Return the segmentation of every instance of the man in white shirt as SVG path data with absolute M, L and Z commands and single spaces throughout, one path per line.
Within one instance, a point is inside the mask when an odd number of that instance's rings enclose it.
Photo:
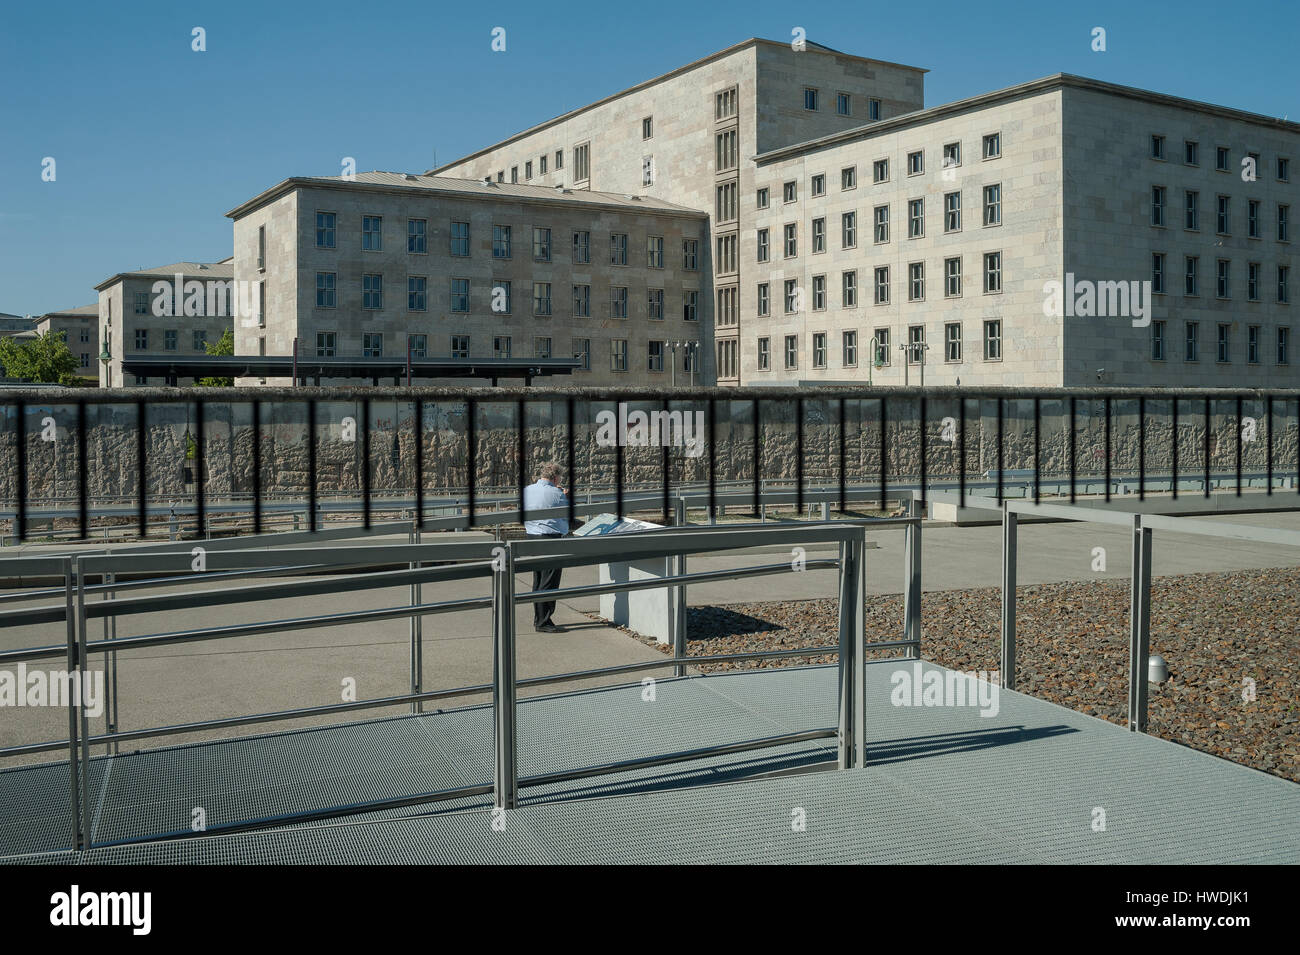
M 541 467 L 538 479 L 524 490 L 524 508 L 526 512 L 568 506 L 568 496 L 561 486 L 564 476 L 559 466 L 552 462 L 547 462 Z M 526 520 L 525 525 L 526 534 L 533 538 L 556 538 L 568 535 L 568 520 L 558 517 L 537 520 Z M 551 620 L 556 604 L 554 600 L 534 603 L 534 628 L 537 632 L 550 633 L 564 632 Z M 557 567 L 533 572 L 533 591 L 559 589 L 562 568 Z

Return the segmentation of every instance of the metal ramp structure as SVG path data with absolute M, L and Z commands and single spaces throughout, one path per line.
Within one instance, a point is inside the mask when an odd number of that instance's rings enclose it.
M 1001 690 L 997 715 L 981 716 L 979 707 L 895 707 L 887 701 L 898 660 L 867 663 L 867 763 L 849 771 L 788 774 L 736 781 L 741 776 L 833 765 L 833 749 L 824 743 L 788 744 L 778 749 L 633 770 L 527 790 L 516 808 L 496 813 L 488 796 L 324 822 L 293 823 L 291 812 L 347 804 L 377 793 L 416 793 L 451 779 L 490 779 L 491 719 L 487 707 L 97 758 L 97 844 L 187 819 L 196 799 L 231 818 L 278 812 L 286 818 L 272 829 L 43 852 L 35 843 L 67 838 L 50 806 L 38 806 L 45 766 L 0 773 L 4 804 L 26 794 L 28 815 L 0 830 L 7 864 L 96 864 L 919 863 L 1300 863 L 1300 786 L 1011 691 Z M 613 688 L 520 701 L 521 775 L 574 767 L 596 748 L 611 760 L 697 740 L 750 739 L 813 719 L 832 720 L 836 667 L 807 667 L 690 677 L 660 682 L 665 713 L 629 734 L 627 696 L 640 687 Z M 454 752 L 438 744 L 452 737 L 465 743 Z M 133 785 L 143 771 L 154 781 L 142 789 Z M 565 734 L 586 731 L 581 747 Z

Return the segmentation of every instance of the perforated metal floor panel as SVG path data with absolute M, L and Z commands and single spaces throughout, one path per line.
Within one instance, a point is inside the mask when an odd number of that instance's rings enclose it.
M 481 807 L 418 817 L 320 825 L 29 856 L 8 862 L 248 864 L 341 863 L 714 863 L 811 862 L 943 863 L 1300 863 L 1300 786 L 1013 692 L 1001 691 L 996 715 L 982 716 L 975 706 L 892 706 L 891 673 L 911 665 L 885 660 L 867 665 L 867 768 L 589 798 L 537 793 L 506 816 L 505 831 L 494 831 L 491 813 Z M 833 668 L 803 668 L 710 676 L 671 683 L 684 706 L 675 715 L 637 710 L 615 690 L 520 704 L 521 774 L 574 759 L 589 764 L 597 748 L 617 744 L 630 724 L 645 732 L 643 751 L 679 738 L 672 720 L 680 718 L 702 744 L 709 720 L 726 719 L 747 738 L 771 734 L 803 706 L 825 726 L 835 681 Z M 448 741 L 477 731 L 472 710 L 461 710 L 455 722 L 429 718 L 383 721 L 383 725 L 421 723 L 449 731 Z M 582 795 L 656 785 L 656 780 L 587 780 Z M 464 746 L 452 762 L 468 778 L 480 778 L 486 767 Z M 719 701 L 743 701 L 742 717 Z M 356 743 L 354 756 L 366 762 L 365 742 Z M 677 766 L 677 786 L 691 782 Z M 389 778 L 375 770 L 376 790 Z M 765 694 L 775 705 L 762 711 Z

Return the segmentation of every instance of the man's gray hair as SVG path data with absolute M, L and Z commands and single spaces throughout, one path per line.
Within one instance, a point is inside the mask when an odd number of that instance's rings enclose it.
M 559 465 L 551 461 L 549 461 L 542 464 L 540 470 L 540 478 L 548 481 L 555 482 L 563 478 L 563 471 Z

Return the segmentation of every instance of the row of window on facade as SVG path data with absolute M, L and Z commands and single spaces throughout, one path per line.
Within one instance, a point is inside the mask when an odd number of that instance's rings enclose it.
M 382 273 L 362 274 L 362 310 L 380 310 L 384 308 L 384 278 Z M 316 272 L 316 307 L 322 309 L 338 308 L 337 272 Z M 488 307 L 493 313 L 507 315 L 514 312 L 512 281 L 494 280 L 490 286 Z M 418 312 L 429 311 L 428 278 L 423 276 L 407 276 L 407 311 Z M 449 278 L 448 311 L 455 313 L 471 312 L 470 278 Z M 532 287 L 532 315 L 549 316 L 554 314 L 553 283 L 533 282 Z M 609 318 L 629 318 L 630 289 L 625 286 L 609 286 L 606 304 Z M 571 288 L 571 313 L 573 317 L 592 317 L 592 287 L 587 284 L 573 284 Z M 646 292 L 646 310 L 643 317 L 652 320 L 664 320 L 668 299 L 663 288 L 648 288 Z M 698 321 L 699 290 L 683 290 L 681 294 L 681 314 L 684 321 Z
M 1258 262 L 1248 262 L 1246 270 L 1246 301 L 1262 301 L 1265 277 L 1264 266 Z M 1216 259 L 1215 278 L 1215 297 L 1221 299 L 1232 299 L 1232 263 L 1230 259 Z M 1197 296 L 1201 295 L 1200 256 L 1184 256 L 1184 295 Z M 1152 253 L 1152 293 L 1167 294 L 1167 253 Z M 1275 280 L 1275 301 L 1280 304 L 1289 304 L 1289 266 L 1277 265 L 1272 276 Z
M 1225 236 L 1232 235 L 1232 205 L 1231 196 L 1219 193 L 1216 197 L 1215 222 L 1215 234 Z M 1153 185 L 1151 195 L 1151 226 L 1164 228 L 1167 224 L 1167 187 Z M 1200 192 L 1193 190 L 1184 190 L 1184 228 L 1189 231 L 1200 231 Z M 1246 212 L 1247 238 L 1263 239 L 1261 218 L 1262 204 L 1260 200 L 1247 200 Z M 1289 243 L 1289 204 L 1276 203 L 1274 220 L 1276 228 L 1276 241 Z
M 1002 195 L 1000 183 L 982 186 L 981 224 L 988 229 L 1002 225 Z M 943 230 L 945 234 L 960 232 L 963 227 L 962 195 L 959 190 L 943 195 Z M 907 239 L 920 239 L 926 236 L 925 198 L 907 200 Z M 891 205 L 887 203 L 872 208 L 872 240 L 877 246 L 891 242 Z M 840 214 L 840 250 L 858 247 L 859 220 L 857 211 L 849 211 Z M 811 254 L 819 254 L 828 250 L 827 218 L 823 216 L 811 219 L 810 236 Z M 734 236 L 719 236 L 716 272 L 735 271 Z M 796 258 L 799 253 L 799 222 L 789 222 L 782 226 L 782 251 L 785 259 Z M 756 262 L 763 263 L 771 260 L 771 237 L 769 227 L 756 230 Z
M 853 116 L 853 94 L 838 90 L 835 94 L 835 111 L 838 116 Z M 808 111 L 821 111 L 821 91 L 819 87 L 803 87 L 803 101 L 804 109 Z M 875 98 L 868 98 L 866 120 L 871 121 L 877 121 L 882 118 L 881 101 Z
M 207 345 L 216 343 L 221 337 L 221 332 L 215 333 L 203 330 L 193 330 L 191 340 L 192 351 L 205 351 Z M 145 328 L 134 328 L 134 346 L 137 351 L 149 351 L 151 339 L 156 344 L 159 339 L 151 336 L 151 332 L 155 333 L 159 331 Z M 181 338 L 179 331 L 174 329 L 163 329 L 161 333 L 162 350 L 167 351 L 178 351 Z
M 543 153 L 535 160 L 526 160 L 523 164 L 523 180 L 528 181 L 534 178 L 534 168 L 538 176 L 544 176 L 553 171 L 557 172 L 564 169 L 564 150 L 560 149 L 550 153 Z M 575 145 L 572 150 L 572 167 L 574 174 L 574 182 L 582 182 L 590 179 L 590 142 Z M 512 165 L 509 172 L 511 183 L 518 183 L 520 179 L 520 165 Z M 496 174 L 496 182 L 504 182 L 506 178 L 506 170 L 498 170 Z M 550 166 L 550 159 L 553 155 L 553 167 Z
M 657 373 L 665 370 L 665 354 L 673 347 L 666 340 L 649 340 L 646 352 L 646 370 Z M 629 370 L 629 343 L 627 339 L 610 339 L 610 370 L 625 372 Z M 337 357 L 339 333 L 334 331 L 317 331 L 316 336 L 316 358 Z M 362 335 L 362 356 L 369 358 L 385 357 L 385 332 L 369 332 Z M 579 370 L 591 370 L 592 340 L 588 338 L 576 338 L 571 340 L 573 357 L 580 360 Z M 427 334 L 407 334 L 404 339 L 407 350 L 412 358 L 423 359 L 429 357 Z M 450 338 L 450 358 L 469 359 L 471 347 L 471 335 L 453 334 Z M 492 358 L 513 358 L 514 339 L 512 335 L 493 335 Z M 533 357 L 543 359 L 555 358 L 552 337 L 538 336 L 533 339 Z M 698 343 L 690 343 L 689 347 L 681 348 L 684 371 L 698 370 Z
M 913 325 L 908 328 L 907 341 L 898 347 L 909 365 L 925 364 L 929 346 L 926 341 L 926 325 Z M 1002 357 L 1002 320 L 992 319 L 983 321 L 982 357 L 986 361 L 1000 361 Z M 870 343 L 870 361 L 877 369 L 892 365 L 891 328 L 874 329 Z M 950 363 L 965 362 L 962 322 L 944 324 L 944 361 Z M 840 332 L 840 367 L 853 368 L 859 365 L 859 331 L 850 329 Z M 827 368 L 829 357 L 828 345 L 829 337 L 827 332 L 812 332 L 810 336 L 810 366 L 815 369 Z M 784 370 L 794 370 L 800 367 L 800 335 L 790 334 L 782 338 L 782 361 Z M 756 364 L 759 371 L 772 371 L 772 339 L 766 335 L 756 339 Z M 727 347 L 725 359 L 730 361 L 732 348 Z M 722 374 L 723 365 L 719 364 L 719 377 L 736 377 Z
M 1216 323 L 1215 358 L 1216 363 L 1231 363 L 1236 359 L 1231 323 Z M 1201 323 L 1197 321 L 1184 321 L 1183 362 L 1198 362 L 1201 358 Z M 1265 345 L 1263 326 L 1258 325 L 1247 325 L 1245 359 L 1247 364 L 1262 364 Z M 1151 360 L 1164 362 L 1169 356 L 1167 322 L 1162 320 L 1151 322 Z M 1278 325 L 1275 329 L 1272 345 L 1274 362 L 1278 365 L 1289 365 L 1290 327 Z
M 1233 173 L 1239 171 L 1234 165 L 1230 146 L 1215 145 L 1215 171 Z M 1183 161 L 1186 166 L 1200 167 L 1200 143 L 1194 140 L 1184 140 Z M 1151 159 L 1166 161 L 1166 139 L 1164 135 L 1151 134 Z M 1284 156 L 1275 156 L 1274 175 L 1277 182 L 1289 182 L 1289 158 Z M 1263 170 L 1263 160 L 1260 153 L 1248 151 L 1243 156 L 1257 178 Z
M 361 251 L 383 252 L 383 216 L 362 216 Z M 456 257 L 469 257 L 471 253 L 470 225 L 469 221 L 451 220 L 449 232 L 449 255 Z M 547 263 L 552 262 L 555 249 L 553 230 L 546 227 L 532 227 L 532 261 Z M 504 260 L 514 258 L 514 226 L 493 224 L 491 258 Z M 414 254 L 427 254 L 428 219 L 408 219 L 407 252 Z M 336 213 L 317 212 L 317 248 L 336 249 Z M 629 266 L 630 233 L 611 232 L 609 236 L 609 265 Z M 592 260 L 592 233 L 588 230 L 573 230 L 571 264 L 590 264 Z M 646 235 L 645 260 L 647 268 L 665 269 L 666 241 L 664 236 Z M 681 239 L 681 262 L 684 270 L 695 271 L 699 268 L 699 243 L 697 239 Z

